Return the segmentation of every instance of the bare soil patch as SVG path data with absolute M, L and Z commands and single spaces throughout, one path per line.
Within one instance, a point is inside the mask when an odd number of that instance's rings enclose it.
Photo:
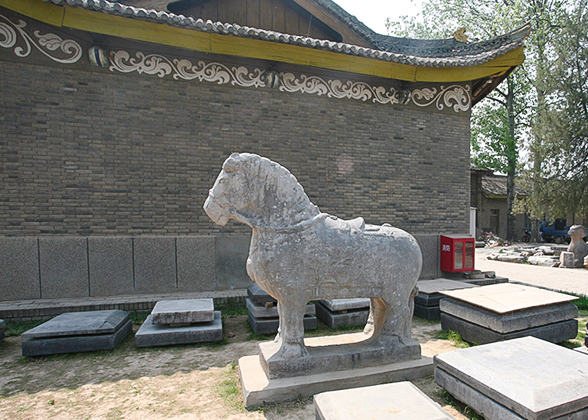
M 0 342 L 0 419 L 127 419 L 131 420 L 162 419 L 314 419 L 314 410 L 311 398 L 271 405 L 262 409 L 249 411 L 243 408 L 236 365 L 240 357 L 257 353 L 258 336 L 251 334 L 245 315 L 224 318 L 224 334 L 232 333 L 223 343 L 179 346 L 159 348 L 136 349 L 132 334 L 113 351 L 60 355 L 24 359 L 20 354 L 22 337 L 9 337 Z M 413 325 L 413 337 L 422 344 L 424 355 L 431 355 L 456 349 L 450 340 L 435 338 L 441 324 L 415 318 Z M 458 420 L 467 418 L 448 404 L 441 390 L 430 377 L 414 381 L 416 385 Z

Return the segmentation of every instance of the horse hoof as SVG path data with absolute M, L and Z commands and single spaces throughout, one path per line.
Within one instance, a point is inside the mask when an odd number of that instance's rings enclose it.
M 293 359 L 307 356 L 308 352 L 306 348 L 302 345 L 292 345 L 284 344 L 280 349 L 277 354 L 278 357 L 284 359 Z

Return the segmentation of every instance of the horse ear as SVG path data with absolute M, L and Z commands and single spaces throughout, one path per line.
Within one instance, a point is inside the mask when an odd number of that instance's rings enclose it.
M 229 158 L 227 158 L 223 165 L 223 170 L 226 172 L 234 172 L 238 170 L 238 165 L 240 161 L 240 156 L 242 156 L 238 153 L 232 153 Z

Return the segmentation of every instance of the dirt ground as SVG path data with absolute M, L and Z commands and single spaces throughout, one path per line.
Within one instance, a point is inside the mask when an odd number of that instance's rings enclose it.
M 250 411 L 243 408 L 236 363 L 241 356 L 257 354 L 258 337 L 252 335 L 244 315 L 224 318 L 224 334 L 233 336 L 218 344 L 187 345 L 161 348 L 137 349 L 132 336 L 127 337 L 114 351 L 107 351 L 29 358 L 21 357 L 21 336 L 7 337 L 0 344 L 0 419 L 127 419 L 131 420 L 162 419 L 265 419 L 308 420 L 315 418 L 312 398 L 286 403 L 281 403 Z M 455 349 L 453 341 L 435 338 L 441 324 L 415 319 L 413 326 L 413 337 L 422 344 L 423 354 L 430 355 Z M 435 385 L 432 377 L 413 381 L 416 385 L 458 420 L 467 418 L 446 403 L 440 388 Z M 134 325 L 135 332 L 140 325 Z

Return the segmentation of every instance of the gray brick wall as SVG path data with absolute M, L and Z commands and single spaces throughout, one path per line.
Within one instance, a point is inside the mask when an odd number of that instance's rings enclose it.
M 345 218 L 363 216 L 369 223 L 390 223 L 415 234 L 460 233 L 468 232 L 469 190 L 469 115 L 438 112 L 311 95 L 282 93 L 272 88 L 248 89 L 204 83 L 167 80 L 153 76 L 116 74 L 4 61 L 0 63 L 0 137 L 1 159 L 0 236 L 36 237 L 51 236 L 171 236 L 220 234 L 239 235 L 248 233 L 248 227 L 231 222 L 224 229 L 212 223 L 201 208 L 224 159 L 233 151 L 252 151 L 281 163 L 296 176 L 313 202 L 323 211 Z

